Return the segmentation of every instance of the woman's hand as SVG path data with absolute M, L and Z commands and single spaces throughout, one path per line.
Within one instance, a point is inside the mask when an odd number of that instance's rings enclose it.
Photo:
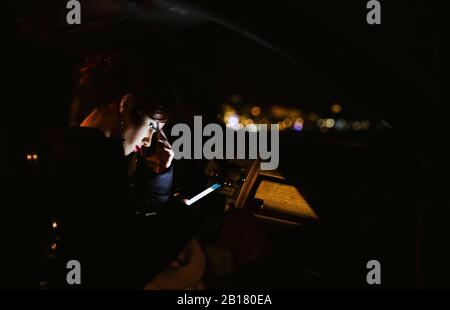
M 170 167 L 172 163 L 174 157 L 174 153 L 170 144 L 165 134 L 161 128 L 157 133 L 157 144 L 154 152 L 148 157 L 146 159 L 148 165 L 152 170 L 152 171 L 156 173 L 160 173 L 164 171 Z

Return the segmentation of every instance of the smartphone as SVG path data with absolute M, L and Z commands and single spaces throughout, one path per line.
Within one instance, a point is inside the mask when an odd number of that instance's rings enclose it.
M 189 206 L 207 195 L 220 188 L 221 186 L 222 185 L 218 183 L 214 183 L 209 187 L 195 196 L 185 201 L 185 204 Z

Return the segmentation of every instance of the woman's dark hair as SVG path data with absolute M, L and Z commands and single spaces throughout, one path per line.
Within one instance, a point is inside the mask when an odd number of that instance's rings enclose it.
M 109 53 L 95 55 L 84 60 L 75 70 L 75 96 L 80 103 L 84 105 L 83 109 L 87 114 L 93 109 L 109 103 L 115 100 L 120 100 L 122 96 L 128 93 L 133 93 L 135 96 L 134 113 L 136 117 L 136 121 L 139 121 L 140 115 L 144 114 L 157 120 L 167 120 L 169 107 L 173 102 L 173 93 L 164 71 L 160 64 L 156 63 L 148 67 L 145 62 L 137 60 L 137 57 L 116 53 Z

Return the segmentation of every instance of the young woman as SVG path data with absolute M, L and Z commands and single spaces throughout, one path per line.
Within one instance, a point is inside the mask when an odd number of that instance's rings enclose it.
M 164 106 L 171 99 L 166 84 L 161 81 L 159 73 L 152 71 L 146 76 L 136 62 L 120 55 L 97 55 L 83 62 L 76 71 L 76 99 L 88 112 L 79 126 L 68 128 L 56 133 L 52 141 L 55 205 L 58 213 L 60 237 L 53 247 L 60 264 L 53 280 L 64 285 L 70 285 L 71 281 L 66 278 L 66 263 L 71 260 L 78 260 L 81 266 L 81 285 L 75 284 L 71 286 L 91 288 L 130 288 L 159 287 L 148 283 L 158 275 L 158 283 L 176 287 L 182 283 L 192 285 L 201 278 L 204 266 L 204 256 L 197 242 L 192 238 L 196 224 L 188 209 L 177 203 L 169 200 L 172 183 L 172 167 L 173 151 L 162 129 L 169 118 Z M 153 151 L 148 157 L 143 150 L 149 148 L 153 142 Z M 167 281 L 164 275 L 168 272 L 166 268 L 170 268 L 171 279 Z M 184 261 L 173 262 L 181 257 Z

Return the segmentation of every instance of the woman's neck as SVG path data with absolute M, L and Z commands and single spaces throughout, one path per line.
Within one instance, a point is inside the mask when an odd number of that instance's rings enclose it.
M 80 125 L 80 127 L 89 127 L 98 129 L 102 131 L 106 137 L 111 137 L 115 131 L 116 127 L 115 125 L 114 127 L 115 122 L 110 117 L 106 117 L 105 112 L 96 108 L 86 117 Z

